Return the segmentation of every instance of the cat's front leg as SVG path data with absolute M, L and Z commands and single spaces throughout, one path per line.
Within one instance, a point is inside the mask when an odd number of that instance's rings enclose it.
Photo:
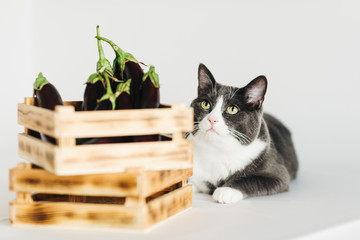
M 272 176 L 263 176 L 249 176 L 240 178 L 235 176 L 229 179 L 222 185 L 216 188 L 212 196 L 214 200 L 220 203 L 233 203 L 241 200 L 248 197 L 253 197 L 273 194 L 288 191 L 290 183 L 290 178 L 280 178 Z

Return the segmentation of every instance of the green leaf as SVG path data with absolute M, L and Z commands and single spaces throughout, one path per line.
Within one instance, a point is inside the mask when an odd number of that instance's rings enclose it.
M 104 71 L 108 73 L 109 75 L 113 75 L 113 71 L 110 63 L 107 59 L 99 59 L 99 61 L 97 63 L 97 71 L 101 72 L 105 72 Z
M 126 53 L 125 52 L 124 57 L 126 60 L 127 61 L 131 61 L 137 63 L 139 62 L 135 59 L 135 57 L 130 53 Z
M 144 82 L 149 75 L 149 72 L 147 72 L 143 75 L 142 82 Z
M 115 108 L 116 102 L 116 98 L 111 88 L 111 84 L 109 78 L 109 77 L 105 72 L 104 75 L 106 83 L 106 88 L 107 92 L 97 101 L 100 102 L 108 99 L 111 102 L 112 106 L 112 110 L 116 109 Z
M 125 82 L 123 82 L 118 84 L 116 89 L 115 96 L 116 97 L 120 96 L 123 92 L 128 93 L 126 94 L 130 95 L 130 89 L 131 81 L 133 80 L 129 79 Z
M 146 77 L 149 77 L 151 82 L 152 82 L 154 87 L 158 88 L 160 87 L 159 82 L 159 77 L 157 73 L 155 71 L 155 67 L 152 65 L 151 65 L 148 72 L 144 74 L 143 81 L 145 81 Z
M 34 90 L 41 90 L 46 84 L 50 84 L 49 83 L 46 78 L 45 78 L 41 72 L 38 75 L 38 76 L 35 81 L 33 86 L 34 88 Z
M 86 83 L 89 83 L 94 84 L 98 81 L 102 79 L 101 77 L 102 76 L 97 73 L 94 73 L 90 75 Z

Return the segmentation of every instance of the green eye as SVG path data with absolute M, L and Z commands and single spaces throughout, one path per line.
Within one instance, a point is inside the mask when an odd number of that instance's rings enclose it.
M 201 107 L 206 110 L 209 110 L 211 106 L 209 102 L 205 100 L 201 102 Z
M 227 109 L 227 113 L 231 114 L 235 114 L 238 113 L 239 109 L 235 106 L 229 106 Z

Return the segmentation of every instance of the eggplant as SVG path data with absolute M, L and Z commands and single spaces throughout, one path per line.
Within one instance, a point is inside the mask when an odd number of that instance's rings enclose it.
M 97 38 L 108 43 L 113 49 L 115 53 L 115 58 L 113 62 L 113 69 L 114 77 L 122 81 L 127 81 L 128 79 L 132 79 L 131 83 L 130 92 L 131 103 L 133 108 L 139 108 L 140 100 L 140 89 L 142 78 L 144 74 L 142 69 L 139 64 L 139 63 L 132 54 L 124 51 L 114 43 L 110 40 L 106 38 L 98 36 Z
M 139 64 L 131 61 L 127 61 L 125 65 L 124 75 L 128 78 L 132 79 L 130 87 L 130 96 L 132 105 L 134 109 L 138 109 L 142 107 L 140 105 L 141 89 L 142 81 L 144 74 L 143 70 L 142 69 Z
M 98 38 L 97 38 L 97 42 L 99 55 L 99 59 L 97 63 L 96 68 L 97 72 L 91 75 L 90 76 L 87 82 L 87 86 L 84 93 L 83 110 L 106 110 L 115 109 L 115 102 L 116 98 L 113 92 L 112 87 L 112 81 L 119 81 L 113 75 L 113 71 L 110 63 L 105 57 L 101 42 Z M 97 37 L 99 36 L 99 26 L 97 26 Z
M 132 107 L 131 96 L 130 88 L 132 80 L 133 79 L 128 79 L 127 81 L 122 83 L 118 83 L 115 94 L 116 98 L 116 109 L 131 109 L 133 106 Z
M 140 103 L 139 107 L 142 108 L 158 108 L 160 105 L 160 96 L 159 87 L 160 89 L 159 81 L 159 77 L 157 73 L 155 71 L 155 67 L 151 65 L 148 72 L 144 74 L 142 81 L 140 95 Z M 138 136 L 134 137 L 134 141 L 141 142 L 156 141 L 160 141 L 160 135 L 146 135 L 142 136 Z
M 155 68 L 154 66 L 150 66 L 149 71 L 145 73 L 142 79 L 141 89 L 140 104 L 140 108 L 158 108 L 160 105 L 160 96 L 159 87 L 160 89 L 159 81 L 159 77 L 157 73 L 155 72 Z
M 63 101 L 59 93 L 55 87 L 55 86 L 48 82 L 41 72 L 40 72 L 37 78 L 34 83 L 34 94 L 36 97 L 36 102 L 38 106 L 51 110 L 54 110 L 56 105 L 63 105 Z M 50 142 L 54 144 L 56 143 L 55 139 L 47 135 L 41 133 L 40 135 L 42 140 L 44 140 Z
M 101 82 L 100 77 L 98 73 L 95 73 L 91 75 L 86 83 L 85 82 L 86 86 L 84 93 L 82 106 L 82 110 L 85 111 L 95 110 L 98 104 L 98 100 L 104 95 L 105 91 L 104 85 L 102 81 Z

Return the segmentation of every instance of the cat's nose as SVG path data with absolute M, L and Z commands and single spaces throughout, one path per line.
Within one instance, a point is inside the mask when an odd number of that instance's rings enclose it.
M 218 120 L 218 119 L 211 117 L 209 117 L 208 120 L 210 122 L 211 126 L 212 126 L 219 121 Z

